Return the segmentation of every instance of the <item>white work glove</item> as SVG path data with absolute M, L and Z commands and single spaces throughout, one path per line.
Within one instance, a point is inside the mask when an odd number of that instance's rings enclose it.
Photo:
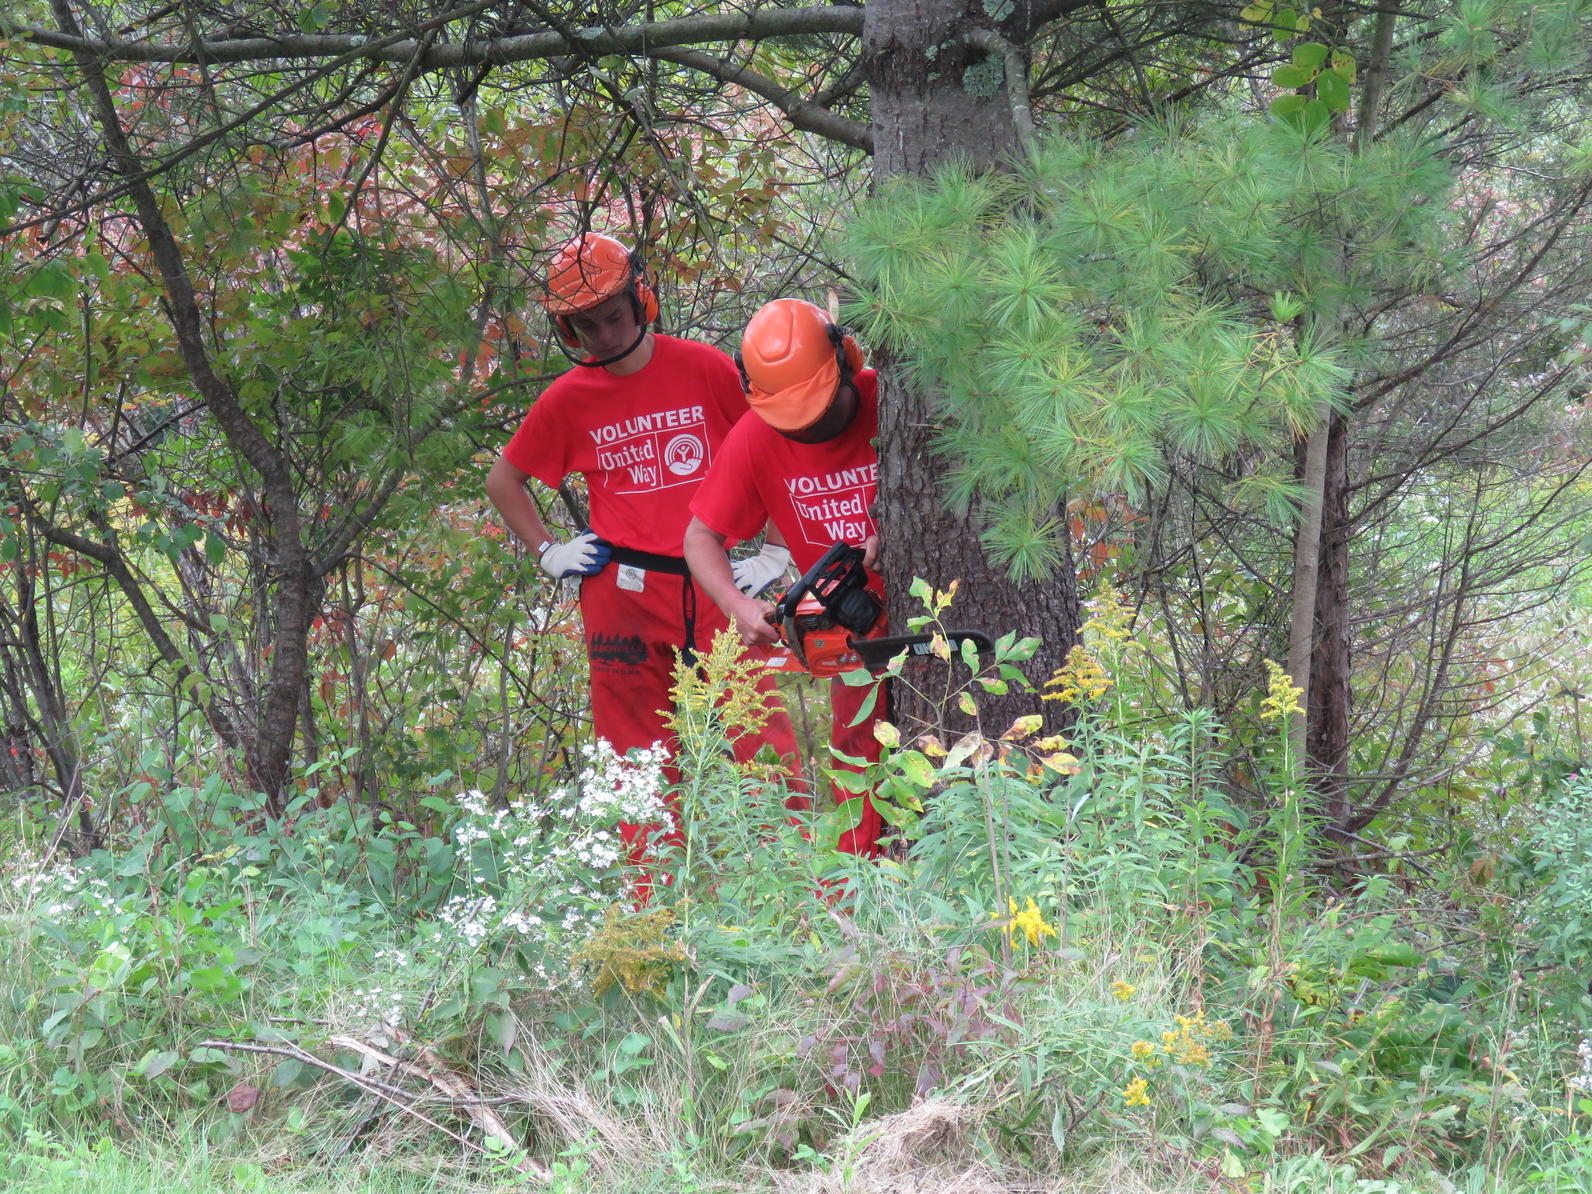
M 782 545 L 767 542 L 758 554 L 732 563 L 731 568 L 733 583 L 742 593 L 751 597 L 758 597 L 768 588 L 783 577 L 790 561 L 789 551 Z
M 539 558 L 540 567 L 551 577 L 557 579 L 579 575 L 583 576 L 596 574 L 609 562 L 612 552 L 612 545 L 588 530 L 567 542 L 556 542 L 544 549 Z

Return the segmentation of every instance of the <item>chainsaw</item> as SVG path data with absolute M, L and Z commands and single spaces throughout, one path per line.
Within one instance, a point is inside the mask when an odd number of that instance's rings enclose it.
M 974 629 L 894 635 L 887 634 L 888 622 L 881 596 L 869 587 L 869 577 L 863 565 L 864 549 L 836 542 L 793 586 L 778 598 L 766 620 L 777 629 L 787 653 L 776 653 L 767 664 L 773 670 L 806 672 L 823 678 L 862 668 L 874 673 L 885 671 L 891 659 L 905 651 L 911 656 L 931 656 L 937 636 L 955 649 L 970 641 L 979 653 L 991 653 L 995 647 L 987 635 Z

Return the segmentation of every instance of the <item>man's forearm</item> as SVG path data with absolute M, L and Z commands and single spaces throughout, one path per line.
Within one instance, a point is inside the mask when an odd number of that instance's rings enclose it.
M 539 554 L 553 538 L 540 516 L 535 504 L 525 486 L 525 476 L 500 459 L 488 474 L 486 491 L 490 501 L 509 530 L 535 554 Z
M 750 645 L 775 643 L 778 638 L 777 632 L 766 620 L 766 614 L 773 608 L 771 604 L 746 596 L 736 586 L 725 546 L 725 537 L 718 534 L 699 519 L 693 518 L 684 536 L 683 553 L 693 578 L 723 612 L 735 623 L 743 643 Z
M 698 520 L 694 520 L 687 528 L 683 543 L 683 553 L 693 578 L 728 617 L 735 613 L 735 604 L 745 596 L 735 586 L 729 558 L 724 546 L 724 539 Z

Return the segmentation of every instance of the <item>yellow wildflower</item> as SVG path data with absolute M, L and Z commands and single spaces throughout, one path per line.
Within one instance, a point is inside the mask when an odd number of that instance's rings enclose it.
M 1121 1093 L 1126 1107 L 1149 1106 L 1151 1101 L 1148 1096 L 1148 1082 L 1142 1077 L 1135 1077 Z
M 1111 988 L 1112 994 L 1121 1001 L 1126 1002 L 1136 993 L 1137 987 L 1120 979 L 1112 981 Z
M 1155 1056 L 1158 1047 L 1152 1042 L 1141 1039 L 1133 1042 L 1131 1048 L 1132 1056 L 1137 1060 L 1146 1060 Z
M 1179 1015 L 1175 1017 L 1178 1025 L 1177 1029 L 1162 1033 L 1163 1048 L 1173 1061 L 1181 1065 L 1208 1067 L 1212 1064 L 1212 1057 L 1206 1042 L 1212 1040 L 1230 1040 L 1232 1035 L 1230 1028 L 1222 1021 L 1207 1022 L 1204 1011 L 1199 1009 L 1193 1017 Z
M 1130 636 L 1130 628 L 1134 611 L 1124 603 L 1122 595 L 1110 585 L 1103 585 L 1093 600 L 1087 603 L 1092 615 L 1080 629 L 1087 636 L 1096 636 L 1109 642 L 1127 640 Z
M 1293 684 L 1288 674 L 1282 667 L 1272 660 L 1264 660 L 1268 675 L 1267 695 L 1262 703 L 1259 716 L 1263 720 L 1285 717 L 1294 714 L 1303 714 L 1304 710 L 1298 705 L 1298 699 L 1303 690 Z
M 571 956 L 571 961 L 590 967 L 594 994 L 600 995 L 616 984 L 631 994 L 646 993 L 660 997 L 673 966 L 686 960 L 687 955 L 681 946 L 667 937 L 676 917 L 672 908 L 662 907 L 628 915 L 616 907 L 605 910 L 604 921 Z
M 1097 700 L 1113 686 L 1100 661 L 1081 642 L 1071 648 L 1064 663 L 1045 684 L 1045 688 L 1057 688 L 1057 692 L 1044 692 L 1041 699 L 1075 703 Z
M 1015 943 L 1019 931 L 1026 937 L 1030 945 L 1037 946 L 1043 935 L 1056 936 L 1056 930 L 1045 921 L 1033 898 L 1029 897 L 1023 910 L 1019 911 L 1014 899 L 1008 898 L 1010 917 L 1004 929 L 1010 942 Z

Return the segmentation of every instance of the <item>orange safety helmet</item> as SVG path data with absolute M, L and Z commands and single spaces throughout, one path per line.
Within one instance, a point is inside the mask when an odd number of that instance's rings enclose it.
M 827 411 L 842 383 L 847 382 L 865 365 L 862 352 L 846 328 L 833 324 L 822 308 L 800 299 L 778 299 L 765 304 L 746 325 L 737 359 L 750 407 L 778 431 L 800 431 L 814 424 Z
M 620 294 L 630 294 L 638 322 L 644 326 L 657 319 L 659 311 L 656 296 L 644 277 L 638 256 L 617 239 L 588 231 L 568 242 L 556 253 L 548 270 L 543 306 L 550 316 L 561 339 L 574 348 L 580 344 L 567 317 L 598 305 Z

